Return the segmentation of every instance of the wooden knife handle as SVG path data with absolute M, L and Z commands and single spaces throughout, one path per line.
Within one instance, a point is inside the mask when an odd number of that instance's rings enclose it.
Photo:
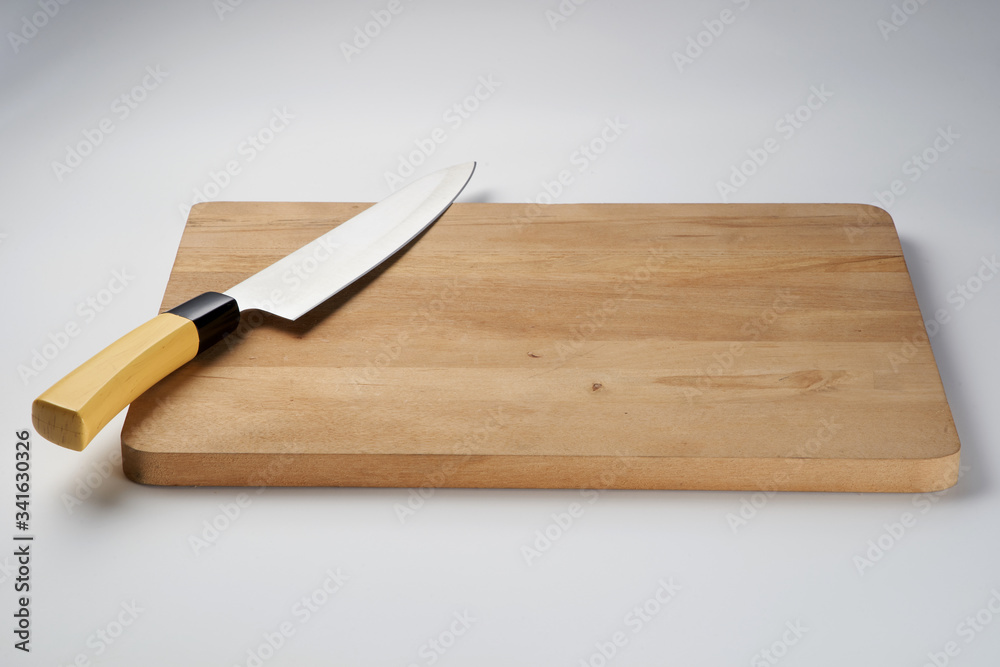
M 218 293 L 208 292 L 156 317 L 123 336 L 53 385 L 32 403 L 32 422 L 39 435 L 61 446 L 81 452 L 98 432 L 125 407 L 157 382 L 236 329 L 239 323 L 240 312 L 234 298 Z

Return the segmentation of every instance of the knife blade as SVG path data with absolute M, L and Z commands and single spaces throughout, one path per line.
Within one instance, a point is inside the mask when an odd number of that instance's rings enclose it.
M 238 328 L 242 311 L 256 309 L 293 321 L 346 287 L 395 254 L 439 218 L 463 190 L 475 168 L 474 161 L 444 169 L 421 178 L 297 250 L 222 293 L 205 292 L 139 326 L 78 367 L 41 394 L 32 404 L 32 421 L 37 433 L 51 442 L 81 452 L 104 426 L 132 401 L 163 378 Z

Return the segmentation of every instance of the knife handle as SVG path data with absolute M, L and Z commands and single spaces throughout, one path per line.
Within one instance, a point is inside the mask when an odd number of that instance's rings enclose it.
M 156 383 L 237 328 L 241 314 L 234 298 L 214 292 L 207 292 L 159 315 L 123 336 L 53 385 L 32 403 L 32 422 L 38 434 L 54 443 L 72 450 L 82 451 L 98 432 L 125 407 Z

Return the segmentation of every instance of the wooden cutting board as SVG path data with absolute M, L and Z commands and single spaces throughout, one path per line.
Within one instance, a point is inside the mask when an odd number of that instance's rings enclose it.
M 240 330 L 158 384 L 130 407 L 122 436 L 124 470 L 136 482 L 170 485 L 504 487 L 869 491 L 933 491 L 953 485 L 958 477 L 959 442 L 891 217 L 880 209 L 858 205 L 584 205 L 456 204 L 405 252 L 295 323 L 254 311 L 244 314 Z M 205 290 L 223 291 L 370 205 L 344 203 L 208 203 L 193 207 L 161 307 L 164 311 Z

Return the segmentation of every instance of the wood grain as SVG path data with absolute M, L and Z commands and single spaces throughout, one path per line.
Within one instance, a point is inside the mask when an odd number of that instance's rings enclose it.
M 116 341 L 58 381 L 32 403 L 32 422 L 38 434 L 57 445 L 81 452 L 104 426 L 135 399 L 161 379 L 195 357 L 199 347 L 199 336 L 194 322 L 173 314 L 163 313 L 139 326 Z
M 130 409 L 122 436 L 125 474 L 137 481 L 151 484 L 639 488 L 866 491 L 929 491 L 948 487 L 957 480 L 959 444 L 893 223 L 881 209 L 858 205 L 576 205 L 456 204 L 404 253 L 294 323 L 254 311 L 244 314 L 241 329 L 148 391 Z M 163 302 L 164 311 L 206 290 L 222 291 L 363 210 L 368 204 L 292 203 L 211 203 L 196 206 L 191 213 Z

